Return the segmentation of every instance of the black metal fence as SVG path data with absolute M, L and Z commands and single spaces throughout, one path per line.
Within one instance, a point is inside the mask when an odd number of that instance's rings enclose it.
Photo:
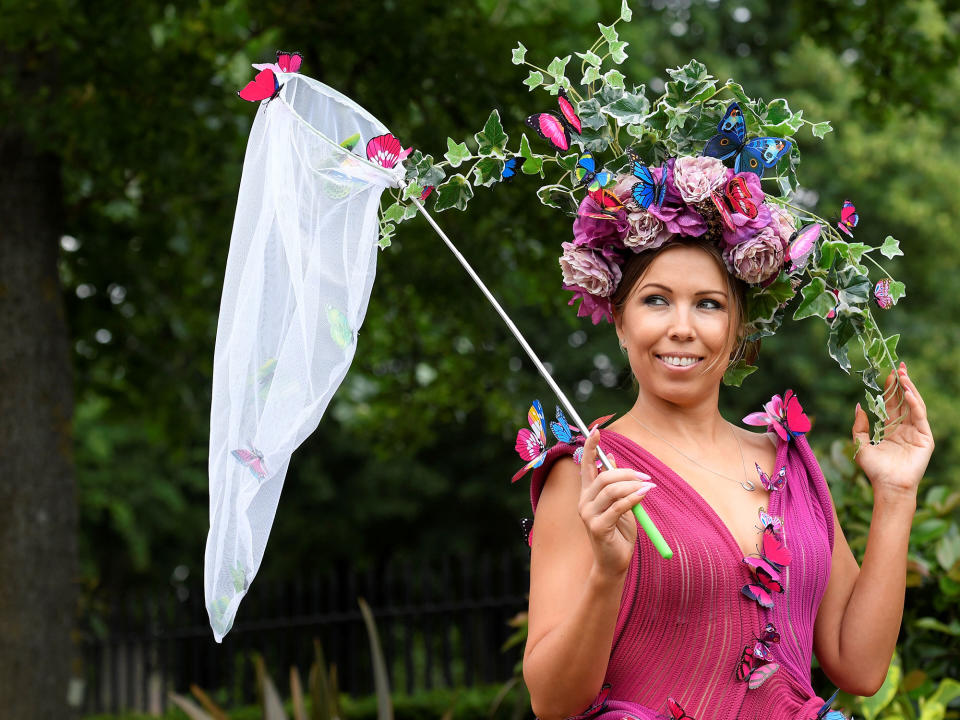
M 525 608 L 528 585 L 528 555 L 512 553 L 498 556 L 448 556 L 411 561 L 384 561 L 362 572 L 346 567 L 304 580 L 272 585 L 256 581 L 241 606 L 235 625 L 222 644 L 215 643 L 208 625 L 201 588 L 192 588 L 187 602 L 179 602 L 172 591 L 168 597 L 131 600 L 107 615 L 101 633 L 89 633 L 84 645 L 85 669 L 85 710 L 92 713 L 131 710 L 160 713 L 166 706 L 168 689 L 186 693 L 191 683 L 215 692 L 230 706 L 254 701 L 255 682 L 250 653 L 259 652 L 281 688 L 291 665 L 305 672 L 314 660 L 313 639 L 320 639 L 328 664 L 336 664 L 340 690 L 357 696 L 373 692 L 373 674 L 368 640 L 356 599 L 363 597 L 372 608 L 394 691 L 409 693 L 437 687 L 457 687 L 508 680 L 523 648 L 502 652 L 502 645 L 513 632 L 507 621 Z

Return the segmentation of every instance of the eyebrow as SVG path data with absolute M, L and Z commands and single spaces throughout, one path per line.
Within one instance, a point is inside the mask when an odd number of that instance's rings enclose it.
M 640 288 L 638 292 L 651 287 L 658 287 L 672 294 L 672 289 L 664 285 L 657 283 L 648 283 Z M 726 291 L 718 290 L 702 290 L 704 291 L 699 291 L 694 295 L 706 295 L 710 294 L 727 295 Z

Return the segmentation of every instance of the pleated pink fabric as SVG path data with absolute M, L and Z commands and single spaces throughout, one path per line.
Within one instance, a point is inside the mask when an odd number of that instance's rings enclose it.
M 786 464 L 786 487 L 771 493 L 769 513 L 783 517 L 783 540 L 794 557 L 785 571 L 784 593 L 775 595 L 773 610 L 765 609 L 739 592 L 753 578 L 735 539 L 709 504 L 677 474 L 633 441 L 613 431 L 601 430 L 600 445 L 605 452 L 615 454 L 617 465 L 647 472 L 658 486 L 642 503 L 674 551 L 673 559 L 663 560 L 641 532 L 625 583 L 605 683 L 611 686 L 603 706 L 586 714 L 599 720 L 668 718 L 667 699 L 672 696 L 690 717 L 700 720 L 813 720 L 824 701 L 813 693 L 810 677 L 815 616 L 829 579 L 834 532 L 832 502 L 822 473 L 804 435 L 779 441 L 775 471 Z M 773 659 L 781 668 L 756 690 L 736 678 L 736 671 L 744 646 L 753 645 L 767 622 L 773 622 L 782 638 L 772 649 Z M 576 446 L 561 444 L 551 448 L 542 466 L 534 471 L 530 497 L 534 508 L 553 463 L 574 451 Z

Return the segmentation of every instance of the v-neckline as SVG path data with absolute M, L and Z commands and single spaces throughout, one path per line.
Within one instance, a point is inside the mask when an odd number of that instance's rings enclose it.
M 738 559 L 742 559 L 743 550 L 732 531 L 720 515 L 704 498 L 700 493 L 681 476 L 657 457 L 634 440 L 627 436 L 613 430 L 601 428 L 601 433 L 609 433 L 617 436 L 635 448 L 641 456 L 645 460 L 658 472 L 677 481 L 678 486 L 686 489 L 698 505 L 714 518 L 716 524 L 720 527 L 728 543 L 738 554 Z M 778 442 L 774 466 L 771 477 L 785 464 L 787 450 L 789 443 L 778 435 Z M 766 511 L 772 515 L 779 514 L 781 498 L 774 495 L 781 495 L 782 491 L 771 491 L 769 502 Z

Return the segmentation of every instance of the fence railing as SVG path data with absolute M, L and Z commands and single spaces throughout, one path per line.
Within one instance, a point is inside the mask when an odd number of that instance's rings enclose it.
M 219 692 L 229 706 L 254 702 L 256 688 L 250 653 L 260 652 L 272 674 L 281 679 L 294 664 L 303 672 L 313 663 L 313 639 L 320 639 L 328 664 L 336 664 L 340 690 L 355 695 L 373 693 L 373 673 L 368 640 L 356 599 L 364 597 L 373 610 L 393 690 L 408 693 L 438 687 L 460 687 L 508 680 L 523 648 L 502 652 L 502 645 L 513 632 L 507 621 L 525 608 L 528 585 L 528 554 L 509 553 L 496 556 L 446 556 L 415 561 L 386 560 L 360 572 L 346 566 L 305 580 L 274 584 L 255 582 L 244 601 L 231 631 L 220 646 L 212 639 L 200 587 L 192 588 L 187 601 L 179 602 L 172 591 L 168 597 L 131 600 L 105 617 L 107 631 L 85 638 L 85 710 L 92 713 L 130 710 L 159 713 L 165 709 L 167 690 L 186 692 L 191 684 Z

